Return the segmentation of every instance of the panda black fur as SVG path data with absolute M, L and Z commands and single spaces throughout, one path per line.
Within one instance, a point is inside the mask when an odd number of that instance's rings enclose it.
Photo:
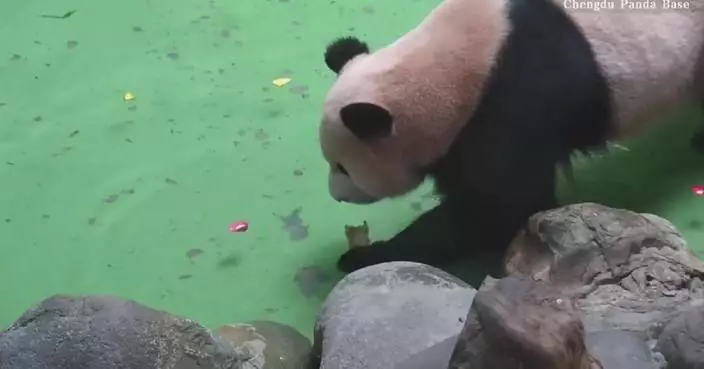
M 433 177 L 442 200 L 439 206 L 427 212 L 390 240 L 376 242 L 369 247 L 351 249 L 339 260 L 338 267 L 347 272 L 381 262 L 403 260 L 438 265 L 464 255 L 486 252 L 502 255 L 509 243 L 531 214 L 557 206 L 555 188 L 557 165 L 569 165 L 570 154 L 603 149 L 608 140 L 640 134 L 647 123 L 690 101 L 704 105 L 703 87 L 704 0 L 691 0 L 696 10 L 658 13 L 566 11 L 561 2 L 546 0 L 444 0 L 420 25 L 390 45 L 371 54 L 366 44 L 349 36 L 330 43 L 325 55 L 326 65 L 339 76 L 326 98 L 320 133 L 321 149 L 330 166 L 330 192 L 339 201 L 364 204 L 402 195 L 419 186 L 427 176 Z M 693 142 L 702 141 L 703 132 Z

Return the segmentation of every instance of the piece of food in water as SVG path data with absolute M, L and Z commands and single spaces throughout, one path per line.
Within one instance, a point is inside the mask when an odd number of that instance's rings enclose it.
M 279 78 L 272 81 L 272 82 L 275 86 L 280 88 L 284 86 L 290 82 L 291 80 L 291 78 Z
M 229 227 L 229 231 L 234 233 L 237 232 L 244 232 L 248 230 L 248 223 L 245 221 L 239 221 L 232 223 Z
M 696 185 L 692 187 L 692 189 L 693 193 L 698 196 L 704 196 L 704 185 Z
M 348 245 L 350 249 L 358 247 L 368 246 L 371 242 L 369 238 L 369 229 L 368 225 L 365 220 L 362 225 L 356 226 L 349 225 L 345 225 L 345 235 L 348 241 Z

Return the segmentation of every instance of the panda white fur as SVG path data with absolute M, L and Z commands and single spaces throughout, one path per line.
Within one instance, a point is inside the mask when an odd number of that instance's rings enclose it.
M 688 0 L 693 9 L 672 11 L 604 10 L 600 12 L 566 9 L 562 0 L 444 0 L 415 28 L 390 45 L 372 53 L 364 42 L 352 37 L 336 39 L 326 48 L 325 64 L 338 75 L 325 100 L 320 135 L 321 150 L 330 167 L 330 193 L 337 201 L 364 204 L 402 195 L 418 187 L 426 177 L 433 177 L 442 201 L 393 238 L 345 253 L 337 266 L 347 272 L 381 262 L 403 260 L 437 265 L 476 252 L 493 252 L 500 256 L 530 214 L 557 206 L 555 195 L 556 168 L 561 164 L 568 165 L 571 153 L 603 148 L 607 140 L 633 136 L 674 109 L 692 102 L 704 105 L 704 0 Z M 702 145 L 704 134 L 692 141 Z

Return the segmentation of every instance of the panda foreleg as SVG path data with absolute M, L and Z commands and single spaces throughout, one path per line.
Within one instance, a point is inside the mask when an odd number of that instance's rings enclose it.
M 704 127 L 703 127 L 697 131 L 694 135 L 691 140 L 691 145 L 693 149 L 697 152 L 701 154 L 704 154 Z
M 404 229 L 389 240 L 376 242 L 364 247 L 353 248 L 342 255 L 338 262 L 338 269 L 347 273 L 369 266 L 381 263 L 395 261 L 406 261 L 423 263 L 436 266 L 454 258 L 462 248 L 458 246 L 459 242 L 451 228 L 451 218 L 449 214 L 447 203 L 444 202 L 434 208 L 424 213 Z
M 701 154 L 704 154 L 704 126 L 701 126 L 694 134 L 690 142 L 692 149 Z M 701 106 L 703 113 L 704 111 L 704 102 L 702 102 Z
M 423 214 L 395 236 L 385 241 L 377 241 L 366 247 L 353 248 L 341 256 L 338 262 L 338 269 L 347 273 L 369 266 L 381 263 L 395 261 L 405 261 L 422 263 L 438 267 L 469 257 L 476 257 L 487 261 L 483 268 L 489 274 L 501 273 L 501 261 L 508 246 L 530 215 L 538 211 L 549 209 L 557 206 L 553 188 L 549 185 L 540 201 L 527 203 L 517 200 L 510 203 L 487 200 L 483 195 L 466 195 L 461 198 L 447 198 L 439 205 Z

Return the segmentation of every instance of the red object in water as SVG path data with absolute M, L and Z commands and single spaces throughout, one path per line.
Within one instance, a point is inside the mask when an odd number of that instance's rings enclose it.
M 692 189 L 693 193 L 697 196 L 704 196 L 704 185 L 696 185 L 692 187 Z
M 229 231 L 234 233 L 237 232 L 244 232 L 248 230 L 248 223 L 244 221 L 239 221 L 232 223 L 229 227 Z

